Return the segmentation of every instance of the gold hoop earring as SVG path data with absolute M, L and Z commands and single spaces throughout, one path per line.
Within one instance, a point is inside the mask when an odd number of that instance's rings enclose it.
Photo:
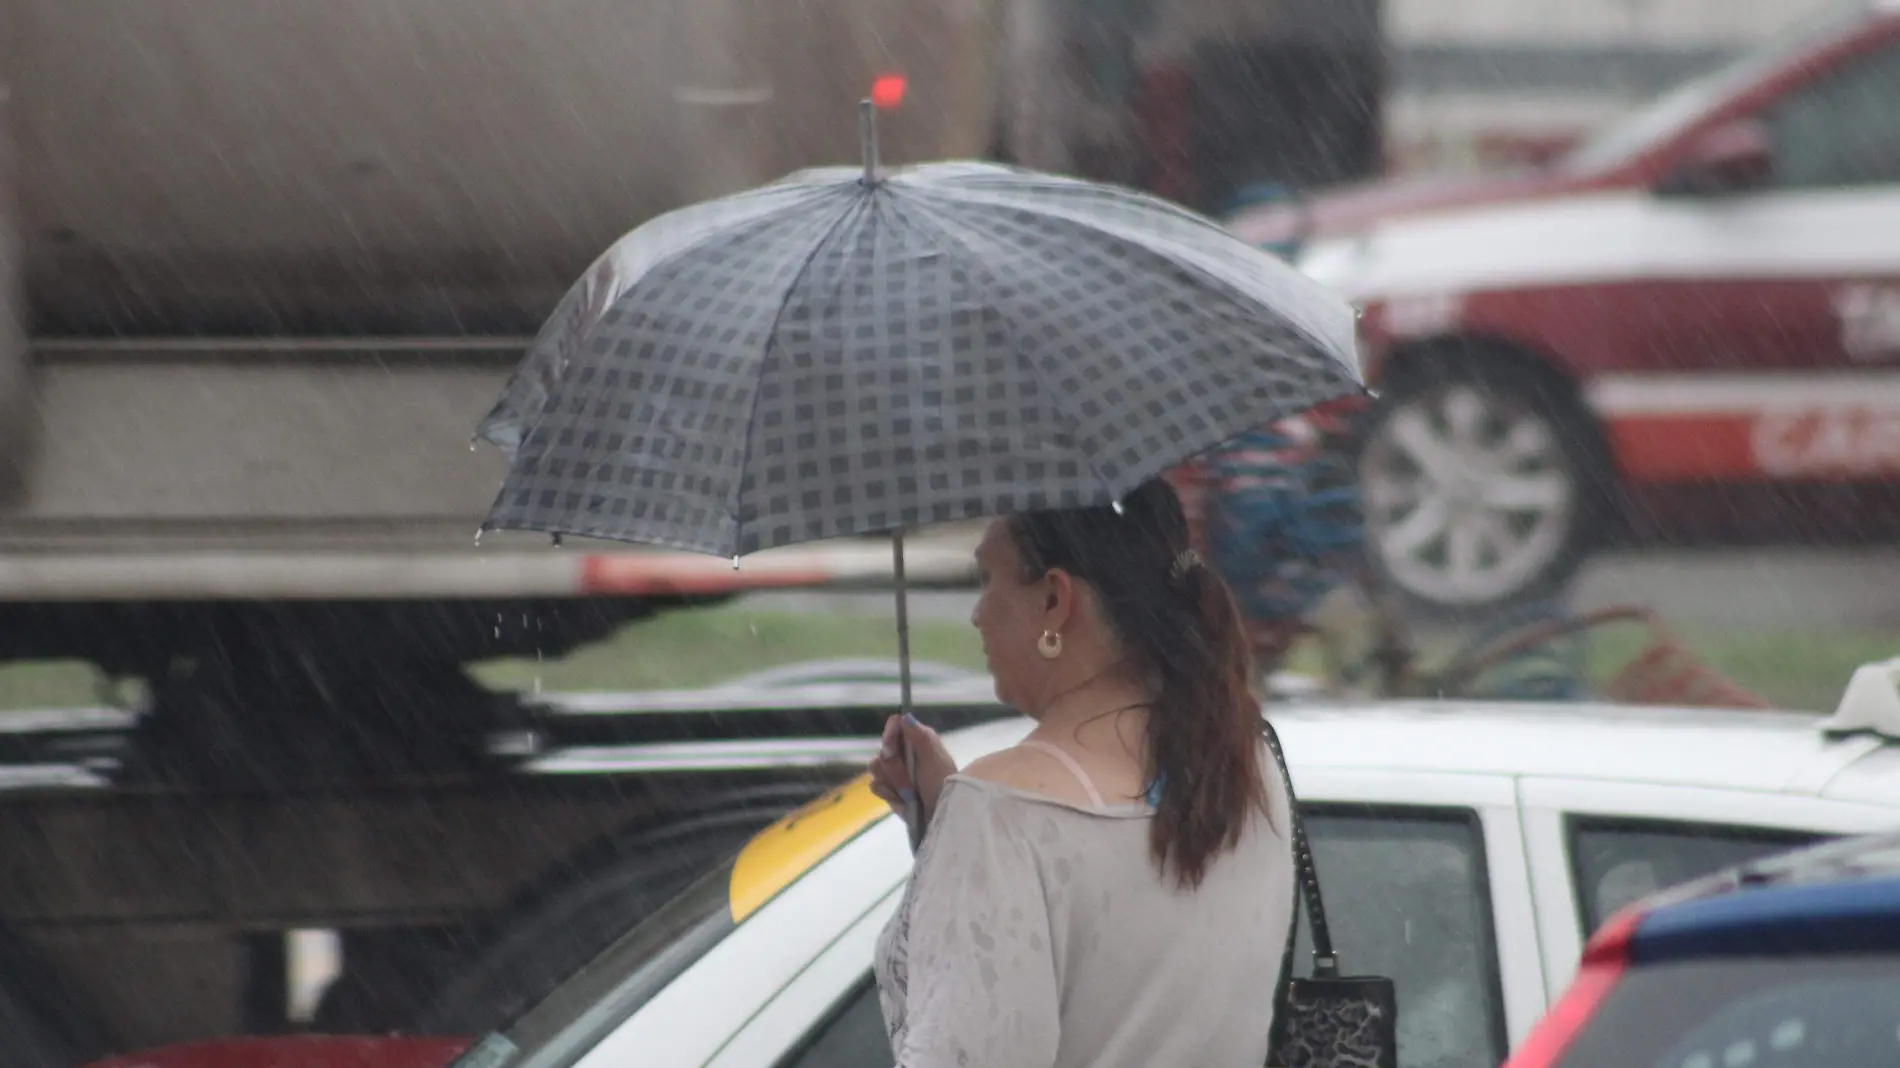
M 1062 651 L 1062 639 L 1060 634 L 1053 631 L 1044 631 L 1037 642 L 1037 650 L 1042 657 L 1047 660 L 1053 660 L 1059 657 Z

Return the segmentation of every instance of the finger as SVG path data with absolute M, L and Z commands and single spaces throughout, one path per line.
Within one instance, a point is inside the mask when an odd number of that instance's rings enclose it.
M 888 785 L 899 793 L 914 786 L 909 772 L 901 757 L 886 763 L 886 777 Z
M 900 722 L 899 727 L 901 742 L 909 754 L 918 755 L 928 752 L 931 747 L 929 740 L 921 724 L 911 716 L 904 716 Z
M 912 716 L 906 716 L 902 723 L 902 734 L 907 743 L 916 745 L 921 752 L 943 748 L 941 737 L 937 731 Z
M 873 779 L 874 783 L 892 791 L 899 791 L 912 785 L 908 771 L 901 756 L 886 758 L 881 756 L 873 762 Z
M 904 726 L 906 744 L 916 756 L 921 766 L 926 763 L 936 766 L 949 761 L 948 750 L 935 730 L 913 719 Z
M 882 757 L 887 760 L 893 759 L 900 755 L 903 738 L 902 719 L 896 715 L 887 718 L 882 735 Z

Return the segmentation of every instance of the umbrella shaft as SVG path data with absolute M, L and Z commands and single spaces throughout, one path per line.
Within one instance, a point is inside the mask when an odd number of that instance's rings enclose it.
M 908 718 L 912 713 L 912 682 L 906 576 L 904 561 L 904 532 L 900 529 L 892 533 L 893 573 L 896 597 L 896 616 L 898 640 L 900 695 L 900 714 Z M 903 750 L 908 777 L 913 789 L 912 799 L 907 804 L 909 818 L 910 840 L 913 851 L 920 848 L 924 830 L 922 806 L 918 789 L 916 754 L 906 741 Z
M 912 714 L 912 677 L 910 655 L 908 610 L 904 550 L 904 536 L 901 530 L 892 534 L 893 560 L 893 572 L 896 595 L 896 618 L 898 641 L 900 693 L 900 714 Z
M 860 118 L 864 173 L 863 181 L 866 186 L 872 186 L 878 183 L 879 154 L 876 125 L 876 111 L 874 102 L 868 99 L 860 102 Z M 900 541 L 899 555 L 901 560 L 901 539 Z M 899 580 L 901 592 L 901 573 Z

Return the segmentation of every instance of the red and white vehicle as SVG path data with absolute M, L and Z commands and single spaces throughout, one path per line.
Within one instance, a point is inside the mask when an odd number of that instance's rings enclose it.
M 1365 363 L 1387 400 L 1361 461 L 1377 560 L 1399 587 L 1423 603 L 1456 610 L 1533 597 L 1558 589 L 1613 519 L 1642 533 L 1772 524 L 1781 538 L 1892 534 L 1900 505 L 1900 221 L 1900 2 L 1861 0 L 1655 102 L 1546 167 L 1476 181 L 1349 188 L 1239 214 L 1231 225 L 1251 242 L 1287 250 L 1308 273 L 1338 287 L 1364 308 Z

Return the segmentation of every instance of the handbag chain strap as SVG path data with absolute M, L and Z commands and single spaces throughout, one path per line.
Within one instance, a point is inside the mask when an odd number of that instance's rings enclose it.
M 1264 737 L 1278 764 L 1288 797 L 1295 857 L 1297 883 L 1308 912 L 1312 938 L 1315 978 L 1330 978 L 1339 975 L 1339 962 L 1333 946 L 1313 857 L 1285 756 L 1273 725 L 1262 719 Z M 1299 902 L 1296 901 L 1294 910 L 1296 923 Z M 1292 953 L 1292 941 L 1289 937 L 1288 954 Z

